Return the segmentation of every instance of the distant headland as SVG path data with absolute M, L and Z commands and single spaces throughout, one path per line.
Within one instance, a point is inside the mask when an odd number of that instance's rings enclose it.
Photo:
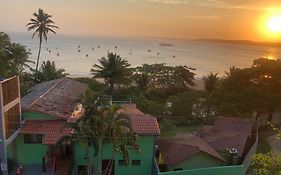
M 281 42 L 260 42 L 248 40 L 232 40 L 216 39 L 209 39 L 204 38 L 200 39 L 195 39 L 191 41 L 195 41 L 212 42 L 219 42 L 223 43 L 238 44 L 249 45 L 262 46 L 277 47 L 281 47 Z

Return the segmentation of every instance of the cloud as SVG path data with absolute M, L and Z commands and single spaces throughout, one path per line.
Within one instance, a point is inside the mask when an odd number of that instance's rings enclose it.
M 279 2 L 280 4 L 280 1 L 276 0 L 269 0 L 265 2 L 264 0 L 255 0 L 255 3 L 253 3 L 253 0 L 146 0 L 149 2 L 153 3 L 166 4 L 179 5 L 186 4 L 190 6 L 199 7 L 203 7 L 218 8 L 234 10 L 248 10 L 261 11 L 265 11 L 271 9 L 271 8 L 267 5 L 272 4 Z
M 222 16 L 212 15 L 181 15 L 181 17 L 186 18 L 192 19 L 207 20 L 218 20 L 224 18 Z
M 148 0 L 146 1 L 155 3 L 168 4 L 176 4 L 174 5 L 178 4 L 181 5 L 182 4 L 186 4 L 189 2 L 186 0 Z

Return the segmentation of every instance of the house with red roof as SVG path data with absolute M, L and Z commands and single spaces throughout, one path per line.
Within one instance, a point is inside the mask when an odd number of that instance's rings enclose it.
M 65 141 L 65 137 L 70 136 L 72 132 L 71 128 L 64 127 L 66 122 L 74 122 L 83 116 L 84 112 L 82 105 L 79 103 L 84 95 L 87 88 L 88 87 L 84 84 L 68 78 L 62 78 L 38 84 L 30 90 L 29 94 L 21 99 L 22 113 L 22 122 L 21 129 L 10 151 L 14 153 L 12 156 L 16 157 L 17 163 L 23 165 L 24 170 L 24 174 L 33 175 L 41 175 L 54 174 L 63 175 L 72 172 L 72 174 L 82 174 L 87 164 L 85 157 L 85 152 L 84 145 L 79 140 L 74 142 Z M 160 134 L 160 130 L 156 118 L 150 115 L 145 114 L 137 109 L 135 104 L 122 104 L 120 112 L 126 113 L 130 118 L 132 129 L 138 136 L 137 141 L 141 149 L 140 153 L 130 152 L 130 162 L 126 166 L 120 155 L 115 157 L 113 170 L 111 174 L 118 175 L 130 174 L 141 175 L 149 175 L 157 173 L 154 158 L 156 137 Z M 100 164 L 102 169 L 112 158 L 112 150 L 109 144 L 104 146 Z
M 121 104 L 121 109 L 118 111 L 124 113 L 130 118 L 132 130 L 138 135 L 137 143 L 140 147 L 140 152 L 136 153 L 134 150 L 129 150 L 130 160 L 127 166 L 121 155 L 116 155 L 114 162 L 113 170 L 110 175 L 124 175 L 128 174 L 141 175 L 148 175 L 157 174 L 156 163 L 154 158 L 155 154 L 155 149 L 156 137 L 160 135 L 160 130 L 156 118 L 150 115 L 144 113 L 137 109 L 135 104 Z M 86 171 L 87 162 L 84 157 L 86 153 L 84 149 L 81 148 L 83 147 L 82 143 L 77 142 L 75 146 L 75 165 L 78 169 L 74 170 L 79 174 Z M 103 150 L 101 167 L 103 171 L 111 158 L 112 160 L 112 147 L 109 145 L 104 145 Z

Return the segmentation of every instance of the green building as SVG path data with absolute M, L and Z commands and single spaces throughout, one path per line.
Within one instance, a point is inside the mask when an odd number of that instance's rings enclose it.
M 191 169 L 202 168 L 222 166 L 227 164 L 227 161 L 213 148 L 198 136 L 189 135 L 191 136 L 183 136 L 175 138 L 169 139 L 158 140 L 157 143 L 161 151 L 159 159 L 159 164 L 165 164 L 167 167 L 160 167 L 165 169 L 165 171 L 175 171 Z
M 85 158 L 85 145 L 81 142 L 77 141 L 72 143 L 64 141 L 64 137 L 71 135 L 72 129 L 64 127 L 66 122 L 73 122 L 83 116 L 83 109 L 80 102 L 87 88 L 84 84 L 67 78 L 63 78 L 42 83 L 35 86 L 28 95 L 22 98 L 21 104 L 22 106 L 22 115 L 23 121 L 20 133 L 9 150 L 11 157 L 16 157 L 17 163 L 23 165 L 24 169 L 24 174 L 29 175 L 41 175 L 55 174 L 59 175 L 70 174 L 82 174 L 87 164 Z M 155 139 L 160 133 L 159 127 L 156 118 L 145 114 L 138 110 L 135 105 L 132 104 L 122 105 L 123 112 L 127 113 L 130 119 L 133 130 L 139 136 L 137 141 L 140 146 L 140 153 L 130 152 L 130 161 L 128 165 L 124 165 L 121 155 L 115 155 L 114 166 L 111 174 L 118 175 L 132 174 L 139 175 L 149 175 L 157 173 L 154 159 L 155 147 Z M 104 145 L 102 149 L 100 166 L 100 173 L 105 168 L 112 156 L 112 149 L 111 145 Z
M 124 104 L 120 106 L 122 107 L 122 112 L 127 114 L 130 118 L 133 131 L 138 135 L 137 143 L 139 144 L 140 148 L 140 153 L 133 152 L 135 151 L 130 151 L 130 159 L 128 165 L 126 165 L 120 154 L 115 156 L 114 165 L 112 175 L 124 175 L 128 174 L 141 175 L 149 175 L 157 173 L 156 169 L 156 165 L 154 160 L 155 146 L 156 136 L 160 134 L 160 132 L 156 118 L 149 115 L 145 114 L 138 110 L 134 104 Z M 77 142 L 74 146 L 74 151 L 75 167 L 74 172 L 80 172 L 85 171 L 87 163 L 84 158 L 85 154 L 84 147 L 86 146 L 81 143 Z M 112 156 L 112 149 L 111 145 L 104 145 L 101 157 L 102 161 L 100 167 L 104 171 Z
M 218 175 L 231 174 L 236 175 L 245 175 L 249 167 L 252 155 L 255 153 L 257 146 L 258 139 L 257 134 L 257 129 L 251 120 L 238 118 L 224 117 L 217 117 L 213 125 L 202 127 L 196 134 L 177 136 L 173 138 L 165 139 L 158 139 L 157 142 L 159 154 L 158 158 L 159 170 L 159 175 L 199 175 L 203 174 Z

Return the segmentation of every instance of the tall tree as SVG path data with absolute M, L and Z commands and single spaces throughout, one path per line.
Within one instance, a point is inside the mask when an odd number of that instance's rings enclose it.
M 21 75 L 25 69 L 26 68 L 30 68 L 30 64 L 33 64 L 34 62 L 29 60 L 28 58 L 30 53 L 26 50 L 26 47 L 20 44 L 11 42 L 9 37 L 6 33 L 0 32 L 0 76 L 4 76 L 6 77 L 16 75 Z
M 0 32 L 0 76 L 6 76 L 8 75 L 9 63 L 9 58 L 10 60 L 9 56 L 10 54 L 9 50 L 12 44 L 11 45 L 10 39 L 8 35 L 2 32 Z
M 122 59 L 119 55 L 112 53 L 108 53 L 107 58 L 103 57 L 99 60 L 99 64 L 94 64 L 91 70 L 91 74 L 96 78 L 104 78 L 106 83 L 110 86 L 110 91 L 111 95 L 113 95 L 114 85 L 118 84 L 120 85 L 128 83 L 130 79 L 129 78 L 131 71 L 129 68 L 130 64 L 126 61 L 128 60 Z
M 52 16 L 44 12 L 42 8 L 41 10 L 40 7 L 37 14 L 36 12 L 33 14 L 34 18 L 30 19 L 30 21 L 26 26 L 28 27 L 28 31 L 35 30 L 32 36 L 32 39 L 36 34 L 39 38 L 39 48 L 35 71 L 37 72 L 39 64 L 40 53 L 41 53 L 42 40 L 45 39 L 46 42 L 47 40 L 47 35 L 50 31 L 51 32 L 55 34 L 57 33 L 54 30 L 54 28 L 58 28 L 57 29 L 60 27 L 54 26 L 55 22 L 50 19 Z

